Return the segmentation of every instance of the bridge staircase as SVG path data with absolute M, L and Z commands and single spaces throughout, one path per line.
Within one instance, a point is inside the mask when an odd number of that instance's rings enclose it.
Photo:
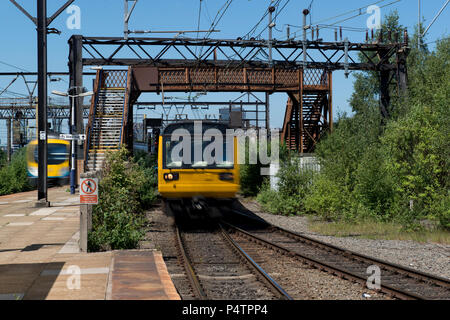
M 94 97 L 92 100 L 89 117 L 89 121 L 86 130 L 87 140 L 85 146 L 85 171 L 92 171 L 99 170 L 103 166 L 107 152 L 115 151 L 119 150 L 120 146 L 126 142 L 127 135 L 130 119 L 129 101 L 130 82 L 129 72 L 126 70 L 98 70 L 94 90 Z
M 298 92 L 292 92 L 288 93 L 289 97 L 287 104 L 281 138 L 289 150 L 294 150 L 303 153 L 310 153 L 314 152 L 315 146 L 325 132 L 332 129 L 331 88 L 331 73 L 324 70 L 308 70 L 303 75 L 303 82 Z

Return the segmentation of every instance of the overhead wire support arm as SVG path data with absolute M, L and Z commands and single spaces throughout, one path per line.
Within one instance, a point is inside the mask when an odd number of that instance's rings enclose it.
M 10 0 L 10 2 L 14 5 L 23 13 L 37 26 L 37 19 L 30 14 L 19 4 L 14 0 Z
M 55 19 L 65 10 L 76 0 L 69 0 L 58 10 L 49 18 L 47 18 L 47 26 L 49 26 L 53 21 Z
M 11 85 L 18 79 L 19 75 L 18 75 L 7 85 L 9 86 L 7 86 L 0 92 L 0 96 L 5 92 L 6 92 Z
M 124 38 L 127 39 L 128 39 L 129 33 L 128 24 L 131 16 L 135 8 L 138 1 L 139 0 L 124 0 Z M 128 4 L 129 1 L 132 1 L 133 3 L 131 10 L 128 10 L 129 7 Z
M 65 4 L 50 17 L 45 19 L 47 20 L 46 21 L 47 27 L 66 9 L 76 0 L 68 0 Z M 29 13 L 19 4 L 14 0 L 10 0 L 10 2 L 14 5 L 23 13 L 37 26 L 38 22 L 37 18 L 34 17 Z
M 421 38 L 423 38 L 434 23 L 437 19 L 442 13 L 450 2 L 450 0 L 447 0 L 446 2 L 437 14 L 433 19 L 429 25 L 425 30 L 421 36 Z

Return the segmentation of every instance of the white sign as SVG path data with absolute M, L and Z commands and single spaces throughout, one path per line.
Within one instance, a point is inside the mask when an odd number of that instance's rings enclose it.
M 46 140 L 46 131 L 40 131 L 40 135 L 39 133 L 40 140 Z
M 98 204 L 98 178 L 81 178 L 80 181 L 80 204 Z
M 74 140 L 85 141 L 86 139 L 86 135 L 84 134 L 74 134 L 76 135 L 68 134 L 60 134 L 60 139 L 67 140 Z

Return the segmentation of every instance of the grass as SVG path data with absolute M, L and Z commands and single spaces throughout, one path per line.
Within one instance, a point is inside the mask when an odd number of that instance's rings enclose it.
M 423 243 L 429 243 L 450 244 L 450 232 L 441 229 L 417 231 L 405 231 L 400 224 L 390 222 L 364 221 L 356 223 L 336 222 L 328 222 L 314 218 L 309 218 L 309 229 L 312 231 L 323 235 L 341 237 L 355 237 L 368 239 L 387 240 L 411 240 Z

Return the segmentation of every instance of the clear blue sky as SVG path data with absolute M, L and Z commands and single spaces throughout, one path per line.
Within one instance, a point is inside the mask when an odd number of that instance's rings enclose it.
M 62 31 L 61 35 L 49 35 L 49 71 L 67 71 L 68 46 L 67 41 L 72 34 L 82 34 L 88 36 L 123 36 L 123 0 L 77 0 L 73 3 L 81 7 L 81 30 L 69 30 L 66 26 L 66 21 L 69 15 L 65 12 L 50 25 Z M 0 5 L 0 25 L 2 44 L 0 52 L 0 71 L 5 72 L 22 71 L 2 63 L 8 63 L 24 70 L 35 71 L 37 67 L 35 26 L 7 0 L 1 0 Z M 140 0 L 130 22 L 130 29 L 173 30 L 196 30 L 200 0 Z M 216 38 L 236 38 L 248 32 L 262 16 L 269 4 L 270 0 L 234 0 L 217 27 L 222 32 L 211 34 Z M 344 1 L 324 0 L 314 0 L 312 7 L 312 23 L 317 22 L 360 7 L 366 7 L 378 0 L 348 0 Z M 274 31 L 274 38 L 281 38 L 286 35 L 284 24 L 301 25 L 301 11 L 310 5 L 311 0 L 282 0 L 280 7 L 289 2 L 277 18 L 277 29 L 284 32 Z M 349 112 L 348 102 L 353 86 L 353 78 L 345 79 L 343 72 L 334 72 L 333 100 L 335 116 L 339 112 Z M 418 0 L 403 0 L 399 2 L 381 9 L 382 16 L 395 9 L 399 11 L 401 24 L 406 27 L 412 36 L 418 17 Z M 432 27 L 427 36 L 426 43 L 449 35 L 450 7 L 448 7 Z M 282 127 L 286 99 L 286 95 L 276 94 L 271 97 L 271 127 Z M 218 10 L 226 0 L 203 0 L 200 29 L 208 29 Z M 444 0 L 422 0 L 423 14 L 426 26 L 446 1 Z M 367 13 L 338 25 L 366 28 Z M 344 36 L 355 42 L 363 42 L 366 34 L 358 32 L 345 32 Z M 36 1 L 26 0 L 18 0 L 31 14 L 36 15 Z M 239 95 L 226 93 L 202 98 L 209 100 L 227 100 L 235 98 Z M 51 15 L 65 1 L 61 0 L 48 0 L 48 15 Z M 68 84 L 64 81 L 49 83 L 49 90 L 67 90 Z M 27 93 L 22 83 L 19 79 L 9 90 L 18 93 Z M 0 121 L 0 133 L 1 145 L 5 144 L 5 122 Z M 321 37 L 326 41 L 334 41 L 333 32 L 321 31 Z M 4 77 L 0 79 L 0 88 L 4 88 L 12 79 Z M 392 2 L 395 0 L 385 0 L 377 5 L 381 6 Z M 146 100 L 152 98 L 159 101 L 161 96 L 147 97 Z M 86 81 L 86 87 L 90 87 L 90 81 Z M 342 17 L 351 17 L 355 12 Z M 262 36 L 267 37 L 267 30 Z

